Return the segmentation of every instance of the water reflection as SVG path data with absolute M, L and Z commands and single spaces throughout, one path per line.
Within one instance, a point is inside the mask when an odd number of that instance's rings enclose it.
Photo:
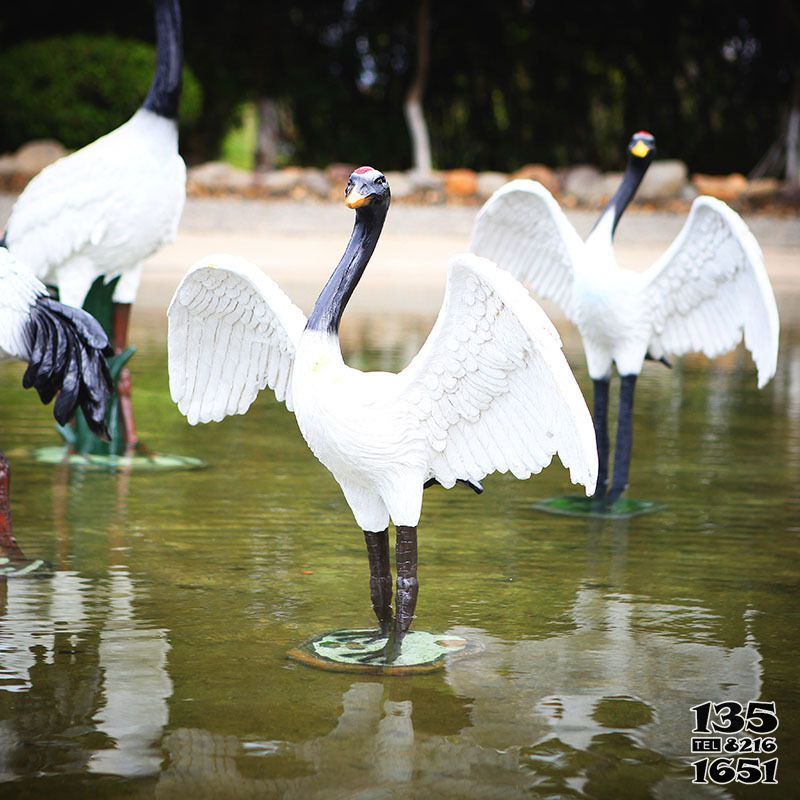
M 141 625 L 136 619 L 135 604 L 139 591 L 125 567 L 115 567 L 107 580 L 94 583 L 72 572 L 58 572 L 48 578 L 4 582 L 1 588 L 0 628 L 0 716 L 3 720 L 0 771 L 3 780 L 38 773 L 91 771 L 131 777 L 157 772 L 161 763 L 160 739 L 168 718 L 167 700 L 172 693 L 172 683 L 167 671 L 168 640 L 166 631 Z
M 0 782 L 17 780 L 2 790 L 38 791 L 44 776 L 55 775 L 60 797 L 106 796 L 331 798 L 699 797 L 740 795 L 739 787 L 715 792 L 688 784 L 689 707 L 704 700 L 774 698 L 781 712 L 780 753 L 796 750 L 796 637 L 785 625 L 796 596 L 797 469 L 800 464 L 800 340 L 795 332 L 783 345 L 775 383 L 759 394 L 746 355 L 715 364 L 684 362 L 671 372 L 653 368 L 642 382 L 637 440 L 636 495 L 669 503 L 663 514 L 620 523 L 542 518 L 529 509 L 535 499 L 564 490 L 563 473 L 550 469 L 529 484 L 493 478 L 485 498 L 439 492 L 426 499 L 424 628 L 470 636 L 485 648 L 436 676 L 385 680 L 333 675 L 286 664 L 284 652 L 308 634 L 369 619 L 362 548 L 339 492 L 309 455 L 289 414 L 268 400 L 224 426 L 190 430 L 165 396 L 163 352 L 151 356 L 139 386 L 167 450 L 208 457 L 212 470 L 188 474 L 116 476 L 47 469 L 19 457 L 15 465 L 17 525 L 60 570 L 49 579 L 0 584 Z M 352 326 L 353 364 L 396 369 L 408 354 L 400 345 L 411 325 L 398 331 L 376 328 L 383 337 L 376 352 L 373 328 Z M 9 390 L 0 425 L 50 444 L 49 418 L 27 430 L 36 407 Z M 781 777 L 789 788 L 797 768 L 782 756 Z
M 631 781 L 638 789 L 623 796 L 720 796 L 719 792 L 684 785 L 689 736 L 690 706 L 707 699 L 752 699 L 761 693 L 761 658 L 753 637 L 732 649 L 691 640 L 689 633 L 696 623 L 702 631 L 710 612 L 688 604 L 669 606 L 638 597 L 609 594 L 582 585 L 572 608 L 573 632 L 539 641 L 505 642 L 477 629 L 456 628 L 453 632 L 482 642 L 483 653 L 450 663 L 445 679 L 453 694 L 439 693 L 439 700 L 465 708 L 467 717 L 444 713 L 461 724 L 438 734 L 416 730 L 414 700 L 402 697 L 410 688 L 402 682 L 354 681 L 342 697 L 339 717 L 329 734 L 302 742 L 240 740 L 203 729 L 182 728 L 171 732 L 163 741 L 169 764 L 157 783 L 157 798 L 234 796 L 238 797 L 327 798 L 334 782 L 337 797 L 386 798 L 415 796 L 477 798 L 529 798 L 532 790 L 568 796 L 592 795 L 610 779 Z M 677 615 L 682 618 L 684 633 L 680 638 L 657 632 L 660 620 Z M 260 770 L 247 761 L 260 758 Z
M 597 588 L 596 577 L 584 579 L 575 591 L 568 632 L 532 641 L 505 641 L 480 629 L 459 627 L 449 631 L 481 643 L 482 653 L 451 662 L 434 697 L 439 725 L 425 725 L 426 698 L 414 697 L 414 681 L 355 680 L 343 694 L 339 718 L 326 735 L 302 741 L 239 739 L 196 727 L 174 730 L 163 740 L 168 763 L 157 784 L 156 797 L 216 796 L 301 798 L 328 797 L 333 781 L 337 797 L 386 798 L 416 796 L 474 798 L 522 798 L 534 791 L 561 797 L 594 796 L 608 785 L 630 785 L 620 797 L 726 796 L 721 791 L 688 785 L 686 780 L 691 706 L 706 700 L 736 699 L 745 702 L 761 695 L 762 669 L 758 644 L 750 631 L 739 645 L 728 647 L 709 641 L 709 629 L 719 619 L 711 610 L 687 600 L 666 603 L 644 596 Z M 614 524 L 615 551 L 610 563 L 610 578 L 624 566 L 627 523 Z
M 53 665 L 57 637 L 67 637 L 71 643 L 83 628 L 85 620 L 84 595 L 88 590 L 88 581 L 74 573 L 58 572 L 50 578 L 38 580 L 0 581 L 0 612 L 2 616 L 0 623 L 0 677 L 5 691 L 25 691 L 31 689 L 30 671 L 38 662 Z M 41 592 L 46 584 L 49 591 Z
M 376 682 L 354 682 L 341 698 L 342 711 L 332 731 L 325 736 L 297 744 L 285 742 L 247 742 L 242 745 L 234 739 L 195 729 L 179 729 L 164 739 L 169 756 L 169 766 L 159 778 L 155 795 L 159 798 L 234 796 L 244 797 L 320 798 L 334 796 L 353 798 L 378 798 L 409 797 L 408 791 L 431 790 L 434 797 L 529 797 L 524 788 L 531 786 L 531 778 L 515 770 L 515 756 L 459 741 L 457 729 L 444 736 L 419 736 L 415 730 L 413 701 L 387 698 L 394 687 Z M 294 764 L 293 771 L 303 773 L 294 777 L 249 778 L 250 767 L 245 760 L 254 756 Z M 506 774 L 503 791 L 495 780 L 498 774 Z
M 729 648 L 692 639 L 692 628 L 704 637 L 710 611 L 687 603 L 649 603 L 646 598 L 604 592 L 584 586 L 578 591 L 572 613 L 574 632 L 540 641 L 503 642 L 484 633 L 461 630 L 460 634 L 478 638 L 484 645 L 484 654 L 470 662 L 455 662 L 448 671 L 448 681 L 458 693 L 475 697 L 472 734 L 485 743 L 488 731 L 494 747 L 523 747 L 553 737 L 574 750 L 589 750 L 595 738 L 612 732 L 623 733 L 639 745 L 671 758 L 687 754 L 691 725 L 690 706 L 705 700 L 731 699 L 745 701 L 761 696 L 761 657 L 752 635 L 741 646 Z M 664 627 L 674 627 L 679 618 L 682 636 L 665 635 Z M 616 713 L 606 713 L 614 704 L 616 700 Z M 614 721 L 618 715 L 623 720 L 619 726 Z M 642 722 L 628 724 L 631 717 Z
M 111 574 L 107 616 L 103 623 L 98 650 L 99 661 L 104 677 L 104 701 L 94 715 L 95 728 L 116 743 L 115 747 L 94 753 L 89 761 L 89 769 L 94 772 L 130 776 L 154 773 L 160 768 L 161 755 L 156 746 L 168 721 L 167 701 L 172 693 L 172 683 L 167 671 L 167 655 L 169 648 L 166 631 L 138 627 L 134 613 L 135 586 L 125 568 L 117 568 Z
M 785 454 L 785 462 L 793 471 L 795 475 L 797 471 L 796 467 L 800 462 L 800 341 L 788 339 L 781 343 L 781 360 L 784 367 L 776 373 L 774 395 L 774 411 L 776 415 L 786 416 L 788 433 L 784 440 Z M 793 480 L 790 486 L 790 496 L 786 499 L 800 512 L 800 482 Z M 800 524 L 793 526 L 795 531 L 800 530 Z M 800 514 L 797 519 L 800 523 Z
M 157 773 L 167 757 L 155 791 L 158 798 L 228 796 L 302 798 L 326 797 L 332 781 L 346 797 L 407 797 L 409 789 L 436 797 L 491 798 L 528 797 L 531 790 L 557 792 L 563 797 L 593 794 L 592 781 L 605 785 L 611 771 L 661 794 L 685 773 L 691 705 L 707 700 L 757 698 L 761 692 L 761 655 L 753 633 L 731 648 L 705 641 L 715 614 L 688 600 L 663 604 L 647 597 L 597 588 L 594 579 L 584 579 L 575 592 L 568 632 L 533 641 L 505 641 L 479 629 L 459 627 L 450 631 L 482 643 L 481 653 L 451 663 L 432 696 L 440 724 L 424 724 L 426 697 L 408 681 L 354 680 L 341 698 L 341 713 L 328 734 L 302 741 L 244 739 L 197 727 L 167 731 L 172 683 L 168 671 L 168 633 L 137 621 L 136 607 L 142 591 L 125 566 L 115 566 L 106 579 L 93 582 L 67 571 L 39 581 L 15 581 L 4 587 L 0 641 L 2 664 L 0 776 L 5 781 L 21 774 L 86 771 L 132 777 Z M 611 560 L 612 573 L 624 562 L 625 529 L 615 533 L 623 555 Z M 296 670 L 297 680 L 302 684 L 305 670 Z

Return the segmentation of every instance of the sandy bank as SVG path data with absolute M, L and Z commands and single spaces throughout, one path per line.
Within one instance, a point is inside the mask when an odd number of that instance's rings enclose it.
M 184 271 L 199 258 L 214 252 L 231 252 L 253 261 L 282 286 L 306 312 L 341 254 L 352 225 L 352 213 L 340 204 L 307 202 L 204 199 L 189 199 L 176 241 L 147 262 L 134 321 L 135 327 L 160 328 L 166 306 Z M 466 248 L 476 210 L 470 207 L 431 207 L 395 206 L 391 211 L 379 246 L 347 313 L 370 315 L 388 313 L 433 316 L 440 306 L 448 258 Z M 800 220 L 759 216 L 747 220 L 764 250 L 767 267 L 776 292 L 784 324 L 800 322 Z M 617 255 L 622 265 L 637 269 L 648 265 L 662 253 L 680 230 L 685 217 L 662 212 L 648 213 L 633 211 L 624 217 L 617 234 Z M 589 232 L 596 216 L 594 212 L 575 211 L 568 215 L 582 236 Z M 14 197 L 0 194 L 0 219 L 7 219 Z M 548 308 L 555 318 L 559 315 L 555 308 Z

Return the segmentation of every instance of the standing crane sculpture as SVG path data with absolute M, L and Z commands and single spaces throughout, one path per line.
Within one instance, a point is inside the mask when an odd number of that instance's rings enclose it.
M 150 90 L 141 108 L 125 124 L 44 169 L 23 191 L 14 206 L 6 228 L 4 244 L 46 284 L 57 287 L 61 302 L 80 308 L 93 288 L 100 300 L 90 308 L 104 322 L 121 364 L 118 388 L 121 427 L 112 431 L 111 454 L 132 453 L 138 442 L 133 410 L 130 376 L 124 364 L 134 352 L 127 348 L 130 311 L 138 290 L 143 262 L 175 237 L 185 201 L 186 168 L 178 150 L 178 105 L 181 93 L 182 27 L 179 0 L 155 0 L 157 48 L 155 72 Z M 90 440 L 76 443 L 79 451 L 108 453 L 109 445 Z
M 633 432 L 633 402 L 636 382 L 646 358 L 668 364 L 667 356 L 700 351 L 711 359 L 735 348 L 742 338 L 757 367 L 759 389 L 775 375 L 780 321 L 759 245 L 739 215 L 722 202 L 711 197 L 698 196 L 679 235 L 660 259 L 642 273 L 621 268 L 614 257 L 613 240 L 620 218 L 637 191 L 655 152 L 655 137 L 644 131 L 635 134 L 628 147 L 628 162 L 621 184 L 584 243 L 547 189 L 535 181 L 514 180 L 496 192 L 481 209 L 475 224 L 470 249 L 502 266 L 541 297 L 553 300 L 580 330 L 594 389 L 594 423 L 600 464 L 594 505 L 609 508 L 622 496 L 628 484 Z M 608 395 L 613 365 L 622 380 L 613 476 L 609 487 Z
M 355 227 L 341 260 L 319 296 L 308 319 L 271 280 L 246 261 L 229 256 L 208 256 L 187 273 L 169 306 L 169 367 L 172 398 L 191 424 L 222 420 L 226 415 L 246 413 L 259 391 L 267 386 L 294 412 L 301 432 L 312 451 L 335 477 L 364 535 L 369 556 L 371 601 L 386 643 L 380 653 L 390 660 L 396 658 L 414 616 L 419 586 L 417 575 L 417 530 L 424 487 L 434 481 L 448 489 L 459 481 L 481 492 L 480 481 L 487 473 L 509 471 L 522 480 L 543 469 L 557 452 L 575 482 L 594 490 L 597 461 L 590 414 L 561 350 L 561 342 L 550 321 L 521 285 L 487 260 L 466 253 L 450 262 L 445 299 L 433 330 L 417 356 L 401 373 L 361 372 L 344 364 L 337 333 L 344 310 L 376 247 L 390 205 L 390 190 L 384 174 L 368 166 L 352 173 L 345 192 L 347 206 L 355 210 Z M 396 527 L 396 607 L 393 614 L 388 531 L 390 519 Z

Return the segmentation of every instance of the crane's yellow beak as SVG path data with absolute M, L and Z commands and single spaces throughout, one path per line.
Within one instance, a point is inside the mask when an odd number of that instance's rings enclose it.
M 361 207 L 370 203 L 372 199 L 372 195 L 365 195 L 361 194 L 359 187 L 354 187 L 345 198 L 345 203 L 349 209 L 355 209 Z
M 642 158 L 646 156 L 651 152 L 651 148 L 646 145 L 643 140 L 639 140 L 634 147 L 630 151 L 634 156 Z

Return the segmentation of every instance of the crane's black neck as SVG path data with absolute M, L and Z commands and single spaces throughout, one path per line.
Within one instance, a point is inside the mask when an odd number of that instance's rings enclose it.
M 634 156 L 629 156 L 622 182 L 606 208 L 593 227 L 593 231 L 600 227 L 602 223 L 610 221 L 610 228 L 609 237 L 613 240 L 617 225 L 623 213 L 634 197 L 651 162 L 651 158 L 641 158 Z
M 177 119 L 179 102 L 181 93 L 183 48 L 182 37 L 182 24 L 179 0 L 155 0 L 155 18 L 157 50 L 155 74 L 143 107 L 161 116 L 171 119 Z
M 356 221 L 348 245 L 339 263 L 317 299 L 307 323 L 307 329 L 326 332 L 337 336 L 343 311 L 362 275 L 376 247 L 388 210 L 388 204 L 366 205 L 356 210 Z

